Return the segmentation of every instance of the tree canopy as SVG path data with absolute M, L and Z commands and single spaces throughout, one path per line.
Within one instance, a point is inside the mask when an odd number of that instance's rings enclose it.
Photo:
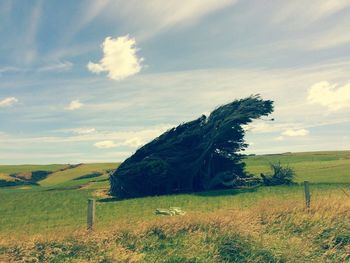
M 181 192 L 188 192 L 231 187 L 242 183 L 248 176 L 243 169 L 245 165 L 242 161 L 243 156 L 241 152 L 248 146 L 244 139 L 245 132 L 242 126 L 248 124 L 253 120 L 270 114 L 273 110 L 273 102 L 269 100 L 263 100 L 258 94 L 243 99 L 237 100 L 217 108 L 207 117 L 203 115 L 197 119 L 180 125 L 167 131 L 139 149 L 130 157 L 124 161 L 110 177 L 111 187 L 110 191 L 112 195 L 121 198 L 136 197 L 167 194 Z

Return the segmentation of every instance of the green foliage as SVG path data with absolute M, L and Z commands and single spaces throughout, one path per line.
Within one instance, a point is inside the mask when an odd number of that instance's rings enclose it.
M 262 99 L 257 95 L 235 101 L 217 108 L 208 117 L 204 116 L 171 129 L 149 143 L 140 148 L 136 153 L 122 163 L 110 177 L 111 187 L 110 191 L 113 196 L 121 198 L 137 197 L 175 193 L 200 191 L 212 189 L 222 189 L 242 184 L 248 176 L 244 170 L 244 164 L 241 160 L 242 156 L 239 152 L 244 150 L 247 146 L 244 140 L 244 131 L 243 126 L 262 116 L 268 116 L 273 110 L 273 101 Z
M 263 180 L 263 184 L 267 186 L 284 185 L 290 185 L 294 183 L 295 173 L 293 169 L 291 167 L 282 165 L 280 161 L 276 163 L 272 163 L 271 162 L 270 167 L 272 171 L 272 175 L 267 175 L 261 174 L 262 180 Z

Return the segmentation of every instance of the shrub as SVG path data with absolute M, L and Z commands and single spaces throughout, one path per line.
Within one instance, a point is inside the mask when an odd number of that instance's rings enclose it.
M 293 181 L 295 177 L 295 172 L 291 167 L 282 165 L 280 161 L 276 163 L 272 163 L 271 162 L 270 167 L 272 171 L 272 175 L 267 175 L 261 174 L 262 180 L 263 180 L 263 184 L 267 186 L 282 185 L 290 185 L 295 183 Z

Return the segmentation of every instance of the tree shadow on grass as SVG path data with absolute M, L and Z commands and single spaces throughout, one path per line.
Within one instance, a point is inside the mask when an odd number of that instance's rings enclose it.
M 245 193 L 249 193 L 256 192 L 259 187 L 260 186 L 257 186 L 253 187 L 246 187 L 230 189 L 220 190 L 215 190 L 203 192 L 199 192 L 193 193 L 194 195 L 206 197 L 226 196 L 231 195 L 235 195 Z
M 204 197 L 215 197 L 224 196 L 235 195 L 245 193 L 249 193 L 256 192 L 259 187 L 257 186 L 255 187 L 246 187 L 231 189 L 219 190 L 215 190 L 203 192 L 189 192 L 177 193 L 166 195 L 167 196 L 188 195 L 192 195 Z M 107 197 L 109 198 L 105 198 L 97 200 L 97 202 L 105 203 L 109 202 L 113 202 L 127 200 L 129 199 L 123 199 L 112 197 Z M 150 196 L 144 196 L 147 197 L 152 197 Z M 136 199 L 134 198 L 129 198 L 132 199 Z M 143 197 L 139 197 L 137 198 L 141 198 Z
M 98 202 L 104 203 L 113 202 L 125 200 L 127 199 L 123 199 L 112 197 L 107 197 L 109 198 L 104 198 L 96 200 Z

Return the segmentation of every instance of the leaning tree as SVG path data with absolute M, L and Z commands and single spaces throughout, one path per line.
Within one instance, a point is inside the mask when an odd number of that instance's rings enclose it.
M 139 149 L 130 157 L 124 161 L 110 177 L 111 186 L 110 191 L 113 196 L 121 198 L 138 197 L 152 195 L 159 195 L 180 192 L 198 191 L 231 187 L 240 184 L 249 177 L 244 170 L 245 165 L 242 161 L 243 156 L 241 152 L 248 146 L 244 140 L 245 131 L 242 126 L 247 124 L 260 117 L 269 115 L 273 110 L 273 102 L 269 100 L 263 100 L 258 94 L 244 99 L 237 100 L 217 108 L 207 117 L 203 115 L 197 119 L 180 125 L 169 130 Z

